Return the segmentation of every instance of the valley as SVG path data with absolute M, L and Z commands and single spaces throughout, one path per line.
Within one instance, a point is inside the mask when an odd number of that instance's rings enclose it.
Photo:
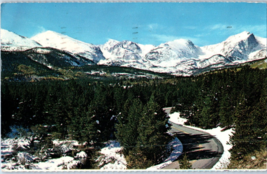
M 2 71 L 1 76 L 2 115 L 1 130 L 3 141 L 2 169 L 11 170 L 37 169 L 46 170 L 79 169 L 144 169 L 160 165 L 180 162 L 184 164 L 180 169 L 195 168 L 211 168 L 220 159 L 223 152 L 221 145 L 219 151 L 215 152 L 217 139 L 211 137 L 207 134 L 200 135 L 203 141 L 201 145 L 203 152 L 194 151 L 197 132 L 171 123 L 168 116 L 162 108 L 173 106 L 171 113 L 175 112 L 180 114 L 185 126 L 190 126 L 206 130 L 219 129 L 220 135 L 230 130 L 234 130 L 230 140 L 231 149 L 227 149 L 227 153 L 231 153 L 228 164 L 223 168 L 231 167 L 231 162 L 235 164 L 246 156 L 263 150 L 266 145 L 266 106 L 266 39 L 260 38 L 249 32 L 245 32 L 232 36 L 219 44 L 200 47 L 196 46 L 192 41 L 181 39 L 167 42 L 157 46 L 140 44 L 130 41 L 122 41 L 110 40 L 102 45 L 95 45 L 83 42 L 55 32 L 49 31 L 39 34 L 32 38 L 27 38 L 2 29 L 1 52 Z M 181 142 L 184 143 L 184 152 L 180 148 Z

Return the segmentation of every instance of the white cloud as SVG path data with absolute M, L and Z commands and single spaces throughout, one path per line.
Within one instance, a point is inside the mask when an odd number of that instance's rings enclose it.
M 208 29 L 213 30 L 222 30 L 227 29 L 227 25 L 221 24 L 214 24 L 216 25 L 209 26 Z
M 157 29 L 159 25 L 155 23 L 153 24 L 148 24 L 148 28 L 151 30 Z

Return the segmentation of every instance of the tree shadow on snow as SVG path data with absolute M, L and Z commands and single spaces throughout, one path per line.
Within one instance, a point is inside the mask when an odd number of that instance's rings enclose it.
M 183 145 L 183 153 L 179 158 L 179 159 L 183 159 L 183 156 L 186 154 L 188 160 L 192 160 L 207 159 L 211 158 L 220 157 L 222 153 L 218 153 L 217 151 L 213 151 L 205 149 L 204 149 L 203 145 L 207 143 L 213 138 L 211 135 L 205 134 L 188 134 L 177 132 L 172 134 L 174 134 L 174 136 L 177 136 L 182 143 Z

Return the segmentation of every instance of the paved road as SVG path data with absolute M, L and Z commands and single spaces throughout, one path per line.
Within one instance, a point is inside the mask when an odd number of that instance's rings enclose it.
M 182 159 L 184 154 L 186 154 L 191 164 L 193 169 L 209 169 L 213 167 L 217 162 L 220 158 L 223 152 L 223 147 L 219 140 L 216 138 L 207 133 L 189 128 L 187 127 L 170 122 L 172 125 L 172 129 L 169 131 L 179 138 L 183 145 L 183 155 L 178 158 Z M 179 168 L 179 165 L 177 161 L 176 161 L 162 169 L 172 169 Z M 171 108 L 164 108 L 165 112 L 169 114 Z

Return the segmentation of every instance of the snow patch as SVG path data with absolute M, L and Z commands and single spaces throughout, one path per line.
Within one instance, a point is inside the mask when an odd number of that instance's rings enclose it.
M 32 167 L 32 169 L 37 170 L 61 170 L 65 168 L 67 169 L 71 169 L 74 166 L 78 165 L 80 162 L 81 161 L 77 161 L 72 157 L 67 156 L 65 157 L 58 158 L 56 159 L 52 159 L 45 162 L 40 162 L 36 164 L 34 163 Z
M 123 170 L 127 169 L 127 163 L 125 158 L 121 151 L 122 151 L 122 148 L 118 142 L 114 140 L 110 140 L 110 141 L 106 143 L 106 147 L 102 148 L 100 152 L 102 155 L 95 161 L 99 161 L 99 166 L 103 166 L 99 169 L 102 170 Z M 114 163 L 111 162 L 113 161 Z
M 83 151 L 80 151 L 82 152 L 77 153 L 75 157 L 76 158 L 87 158 L 87 154 Z
M 232 128 L 224 131 L 221 131 L 224 129 L 221 127 L 219 127 L 211 129 L 203 129 L 191 126 L 185 125 L 183 124 L 188 120 L 180 117 L 180 113 L 179 112 L 175 112 L 171 114 L 169 114 L 170 120 L 171 122 L 182 125 L 189 128 L 201 131 L 211 134 L 213 136 L 214 136 L 222 143 L 224 151 L 221 157 L 218 162 L 214 165 L 212 169 L 225 169 L 230 162 L 229 157 L 230 159 L 231 155 L 229 151 L 232 147 L 232 145 L 227 143 L 230 142 L 230 136 L 232 136 L 234 132 Z
M 176 124 L 183 125 L 184 125 L 184 123 L 188 120 L 184 118 L 181 118 L 180 116 L 180 112 L 175 112 L 171 114 L 169 114 L 170 119 L 169 117 L 169 121 L 170 121 Z

